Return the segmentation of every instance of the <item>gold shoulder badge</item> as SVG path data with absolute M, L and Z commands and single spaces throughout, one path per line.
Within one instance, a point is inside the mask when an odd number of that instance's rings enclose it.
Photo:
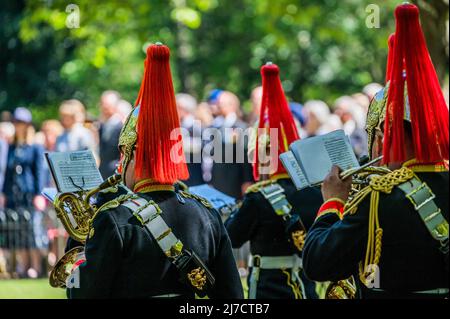
M 302 230 L 298 230 L 293 232 L 292 232 L 291 236 L 293 241 L 293 243 L 298 250 L 301 251 L 303 249 L 306 237 L 306 232 Z
M 247 194 L 250 193 L 256 193 L 260 191 L 260 189 L 266 186 L 275 182 L 277 181 L 271 180 L 264 180 L 266 181 L 261 181 L 254 184 L 248 187 L 245 193 Z
M 187 191 L 180 191 L 179 193 L 184 197 L 194 199 L 201 203 L 202 205 L 209 209 L 212 209 L 213 207 L 211 203 L 206 199 L 202 197 L 195 194 L 191 193 Z
M 201 291 L 204 287 L 207 281 L 205 270 L 200 267 L 198 267 L 190 272 L 187 276 L 187 277 L 190 282 L 192 286 Z

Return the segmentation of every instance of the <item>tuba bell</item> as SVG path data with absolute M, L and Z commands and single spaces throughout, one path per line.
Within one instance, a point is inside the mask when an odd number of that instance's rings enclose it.
M 356 299 L 356 293 L 357 291 L 355 283 L 353 277 L 350 278 L 345 280 L 341 280 L 330 284 L 327 288 L 325 295 L 325 299 Z
M 98 211 L 97 207 L 91 203 L 91 199 L 94 195 L 103 190 L 114 186 L 121 182 L 122 176 L 117 174 L 110 177 L 97 187 L 89 191 L 83 191 L 68 193 L 62 193 L 57 195 L 53 204 L 55 208 L 57 216 L 63 225 L 70 237 L 76 241 L 84 244 L 91 230 L 92 223 Z M 51 272 L 49 278 L 49 282 L 52 287 L 59 288 L 66 288 L 66 278 L 70 275 L 73 265 L 76 261 L 78 256 L 84 253 L 84 246 L 78 246 L 68 251 L 57 263 Z

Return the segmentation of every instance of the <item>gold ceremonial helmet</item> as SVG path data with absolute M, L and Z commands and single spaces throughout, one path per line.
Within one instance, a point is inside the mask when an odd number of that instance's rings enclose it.
M 384 133 L 384 126 L 383 126 L 386 116 L 386 109 L 388 97 L 389 86 L 390 82 L 388 82 L 385 87 L 376 94 L 372 100 L 368 109 L 366 124 L 366 130 L 368 137 L 368 154 L 371 160 L 373 143 L 375 138 L 376 132 Z M 405 99 L 404 120 L 411 123 L 409 101 L 407 91 L 407 86 L 405 81 Z
M 124 177 L 125 172 L 128 165 L 133 156 L 133 152 L 135 148 L 137 141 L 137 125 L 140 106 L 138 104 L 131 112 L 126 120 L 125 124 L 122 128 L 119 138 L 119 142 L 118 146 L 122 154 L 118 169 L 118 172 Z

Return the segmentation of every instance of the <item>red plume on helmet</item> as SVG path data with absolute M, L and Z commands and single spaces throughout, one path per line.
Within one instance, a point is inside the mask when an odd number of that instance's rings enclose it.
M 416 158 L 420 162 L 438 162 L 449 158 L 449 112 L 433 65 L 429 54 L 419 20 L 419 10 L 414 4 L 404 4 L 397 7 L 395 11 L 396 21 L 396 29 L 394 45 L 391 79 L 388 96 L 383 153 L 383 163 L 402 162 L 406 159 L 404 137 L 404 106 L 405 100 L 404 93 L 406 81 L 409 102 L 412 133 Z
M 385 82 L 386 84 L 390 81 L 391 77 L 393 62 L 394 58 L 393 57 L 394 53 L 394 49 L 395 33 L 394 33 L 390 35 L 388 41 L 388 54 L 387 61 L 386 74 L 386 78 Z
M 273 175 L 286 172 L 278 158 L 280 154 L 287 151 L 289 144 L 299 139 L 298 132 L 293 118 L 288 106 L 288 103 L 283 90 L 279 76 L 279 67 L 273 63 L 268 63 L 261 68 L 263 93 L 262 94 L 262 101 L 260 113 L 258 134 L 256 140 L 254 175 L 255 180 L 259 180 L 259 146 L 260 133 L 266 129 L 276 129 L 278 133 L 278 139 L 277 143 L 278 147 L 276 154 L 272 154 L 275 158 L 269 159 L 272 161 L 276 160 L 278 164 L 276 171 Z
M 176 132 L 180 125 L 176 107 L 175 97 L 169 61 L 170 51 L 168 47 L 160 44 L 148 46 L 144 75 L 136 104 L 140 105 L 137 127 L 137 140 L 135 166 L 135 171 L 137 178 L 142 179 L 148 178 L 158 183 L 165 184 L 172 184 L 181 179 L 187 179 L 189 175 L 183 151 L 181 135 Z M 175 132 L 176 138 L 171 137 Z

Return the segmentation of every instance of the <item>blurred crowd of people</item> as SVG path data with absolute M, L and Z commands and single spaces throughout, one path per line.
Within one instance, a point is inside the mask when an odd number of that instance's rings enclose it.
M 97 120 L 89 116 L 84 105 L 76 99 L 63 101 L 59 107 L 59 119 L 50 119 L 43 122 L 38 131 L 33 122 L 31 111 L 24 107 L 18 107 L 11 113 L 2 111 L 0 121 L 0 277 L 34 278 L 47 276 L 49 267 L 53 266 L 64 251 L 67 235 L 58 220 L 51 204 L 41 194 L 43 187 L 55 187 L 44 157 L 44 152 L 91 150 L 97 159 L 102 177 L 106 178 L 114 174 L 120 155 L 117 147 L 120 131 L 133 106 L 122 98 L 118 92 L 111 90 L 104 92 L 99 99 L 100 114 Z M 248 160 L 243 162 L 236 161 L 236 146 L 238 137 L 225 135 L 221 142 L 223 156 L 234 153 L 232 161 L 214 161 L 204 137 L 204 132 L 211 128 L 221 131 L 230 130 L 240 132 L 257 124 L 262 96 L 262 87 L 255 87 L 249 97 L 250 112 L 244 113 L 241 102 L 235 93 L 219 89 L 211 91 L 206 100 L 200 103 L 191 95 L 184 93 L 176 94 L 176 100 L 181 126 L 184 130 L 184 145 L 190 176 L 186 184 L 192 186 L 207 183 L 230 196 L 241 199 L 246 188 L 253 183 L 252 167 Z M 349 137 L 358 157 L 367 155 L 367 137 L 364 130 L 366 114 L 370 101 L 382 87 L 378 84 L 372 83 L 363 88 L 362 92 L 340 97 L 331 106 L 320 100 L 312 100 L 302 104 L 295 102 L 289 104 L 302 138 L 323 134 L 342 128 Z M 245 252 L 236 256 L 243 269 Z

